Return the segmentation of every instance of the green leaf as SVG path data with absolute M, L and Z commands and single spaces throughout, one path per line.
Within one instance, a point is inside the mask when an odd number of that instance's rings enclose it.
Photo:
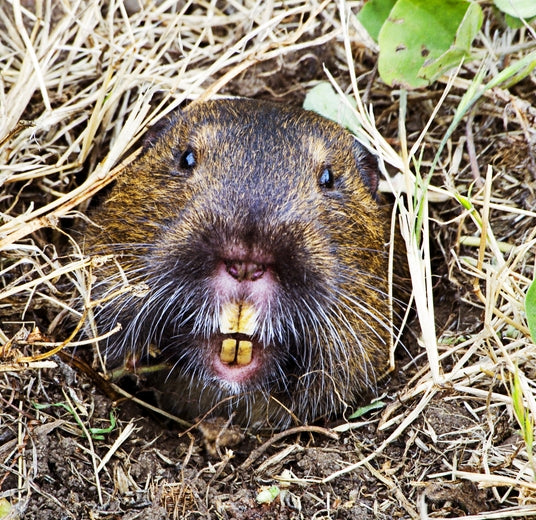
M 13 520 L 17 519 L 20 517 L 17 515 L 13 515 L 14 508 L 13 507 L 9 501 L 5 498 L 1 498 L 0 501 L 0 520 L 9 518 Z
M 275 485 L 270 487 L 262 489 L 257 495 L 256 499 L 259 504 L 263 504 L 268 503 L 268 504 L 274 501 L 280 493 L 280 490 L 278 486 Z
M 511 16 L 515 18 L 530 18 L 536 16 L 536 2 L 533 0 L 493 0 L 498 9 Z
M 485 89 L 487 90 L 499 86 L 503 88 L 509 88 L 529 75 L 536 67 L 536 51 L 533 51 L 519 60 L 514 62 L 502 71 L 494 76 L 486 85 Z
M 364 415 L 370 411 L 372 410 L 379 409 L 385 406 L 385 402 L 381 401 L 376 401 L 368 405 L 358 408 L 354 413 L 349 416 L 349 419 L 356 419 Z
M 509 27 L 513 29 L 518 29 L 522 27 L 524 27 L 525 23 L 530 24 L 536 20 L 536 17 L 529 18 L 524 20 L 514 17 L 511 16 L 505 13 L 504 12 L 504 17 L 505 21 L 508 26 Z
M 93 439 L 100 440 L 104 440 L 104 434 L 111 433 L 114 429 L 116 425 L 116 420 L 114 415 L 112 411 L 110 413 L 110 426 L 106 428 L 89 428 L 89 431 Z
M 381 28 L 388 16 L 391 10 L 395 4 L 397 0 L 368 0 L 357 15 L 357 19 L 365 28 L 371 37 L 376 41 L 378 41 L 378 36 Z
M 418 76 L 428 80 L 432 82 L 450 69 L 459 65 L 462 61 L 470 56 L 471 44 L 481 27 L 483 20 L 483 15 L 482 10 L 479 5 L 471 2 L 457 30 L 454 42 L 448 50 L 435 60 L 430 61 L 426 60 L 424 65 L 419 69 Z
M 525 308 L 527 320 L 532 340 L 532 341 L 536 343 L 536 278 L 531 284 L 527 292 L 525 302 Z
M 392 86 L 401 86 L 407 88 L 418 88 L 428 84 L 429 80 L 418 76 L 419 72 L 425 61 L 429 62 L 438 58 L 448 50 L 454 42 L 459 28 L 471 3 L 467 0 L 398 0 L 381 28 L 378 39 L 380 50 L 378 65 L 379 73 L 384 82 Z M 472 20 L 467 25 L 463 27 L 460 36 L 462 42 L 465 34 L 471 32 Z
M 483 22 L 483 13 L 480 5 L 474 2 L 471 2 L 468 7 L 462 20 L 458 28 L 455 39 L 454 46 L 469 52 L 473 41 L 481 27 Z
M 418 77 L 424 78 L 430 82 L 434 81 L 447 71 L 452 68 L 459 65 L 468 55 L 466 51 L 459 49 L 451 48 L 448 50 L 438 58 L 430 63 L 421 67 L 417 73 Z
M 321 115 L 326 118 L 336 122 L 349 130 L 355 135 L 360 134 L 360 126 L 358 121 L 354 114 L 349 110 L 348 106 L 335 91 L 329 82 L 322 82 L 309 91 L 304 101 L 303 106 L 304 109 L 313 111 Z M 346 96 L 352 107 L 356 106 L 355 100 L 348 96 Z

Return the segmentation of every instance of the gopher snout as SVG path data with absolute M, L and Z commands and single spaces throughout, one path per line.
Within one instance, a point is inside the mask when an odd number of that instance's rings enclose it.
M 255 281 L 262 277 L 266 271 L 266 265 L 252 261 L 242 260 L 224 260 L 227 272 L 239 282 L 245 281 Z

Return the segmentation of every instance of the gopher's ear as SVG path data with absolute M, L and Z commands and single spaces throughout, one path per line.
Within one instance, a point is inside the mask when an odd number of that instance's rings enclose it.
M 178 122 L 182 117 L 182 109 L 176 109 L 163 117 L 150 127 L 143 139 L 143 153 L 154 147 L 172 128 L 176 126 Z
M 365 148 L 356 140 L 354 140 L 353 151 L 354 156 L 360 176 L 374 198 L 377 199 L 377 192 L 379 181 L 379 170 L 377 158 Z

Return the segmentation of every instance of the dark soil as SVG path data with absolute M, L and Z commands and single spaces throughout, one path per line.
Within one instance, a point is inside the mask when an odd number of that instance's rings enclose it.
M 46 520 L 70 518 L 110 519 L 223 518 L 245 519 L 258 518 L 291 519 L 298 518 L 415 518 L 413 506 L 421 495 L 432 511 L 462 515 L 493 509 L 498 505 L 485 491 L 467 488 L 468 482 L 426 483 L 420 475 L 445 471 L 448 460 L 457 460 L 460 466 L 471 469 L 474 450 L 490 432 L 490 418 L 472 416 L 456 396 L 447 392 L 429 405 L 421 419 L 372 461 L 324 484 L 320 481 L 370 455 L 395 428 L 379 432 L 377 428 L 381 412 L 370 413 L 349 432 L 339 434 L 337 441 L 321 433 L 305 431 L 281 438 L 248 460 L 275 432 L 254 435 L 246 431 L 228 443 L 207 444 L 203 427 L 186 431 L 130 402 L 117 404 L 100 392 L 88 374 L 77 372 L 56 356 L 57 368 L 43 370 L 38 374 L 10 377 L 12 394 L 1 398 L 12 410 L 13 423 L 4 425 L 0 454 L 5 462 L 2 488 L 8 490 L 17 488 L 16 451 L 20 451 L 32 476 L 23 518 Z M 505 416 L 492 419 L 496 436 L 493 442 L 519 444 L 520 438 L 506 438 L 513 432 Z M 135 427 L 98 474 L 98 484 L 95 469 L 130 423 Z M 16 416 L 24 413 L 28 435 L 18 443 Z M 90 428 L 108 428 L 111 414 L 118 422 L 110 432 L 88 438 Z M 392 385 L 394 378 L 385 387 L 384 402 L 396 405 L 396 389 Z M 279 493 L 271 501 L 260 503 L 261 493 L 274 485 Z

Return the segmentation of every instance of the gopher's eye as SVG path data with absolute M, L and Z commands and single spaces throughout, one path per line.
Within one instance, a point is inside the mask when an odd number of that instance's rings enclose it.
M 333 173 L 330 168 L 325 168 L 320 175 L 318 181 L 318 183 L 320 187 L 325 189 L 329 189 L 333 188 L 334 184 L 334 177 Z
M 179 167 L 184 170 L 190 170 L 194 168 L 197 164 L 195 153 L 190 149 L 186 149 L 181 155 L 179 159 Z

